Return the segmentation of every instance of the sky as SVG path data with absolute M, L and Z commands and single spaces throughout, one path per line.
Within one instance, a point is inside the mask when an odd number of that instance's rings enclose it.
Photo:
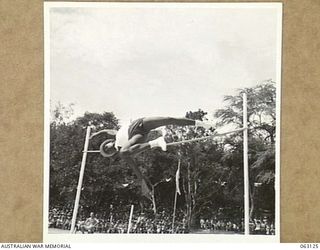
M 224 106 L 223 95 L 235 94 L 236 89 L 254 86 L 268 79 L 277 79 L 277 48 L 279 40 L 277 36 L 278 23 L 277 15 L 279 10 L 275 8 L 237 8 L 161 7 L 142 7 L 126 5 L 121 8 L 102 4 L 100 8 L 82 7 L 83 8 L 59 7 L 50 9 L 50 101 L 53 106 L 59 102 L 65 105 L 74 103 L 75 116 L 80 116 L 87 112 L 113 112 L 122 124 L 139 117 L 154 116 L 170 116 L 183 117 L 187 111 L 195 111 L 200 108 L 209 113 L 207 118 L 211 119 L 214 111 Z

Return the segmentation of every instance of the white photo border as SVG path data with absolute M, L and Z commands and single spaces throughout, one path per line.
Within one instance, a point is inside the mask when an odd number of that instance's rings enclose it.
M 173 3 L 163 2 L 151 3 L 133 2 L 129 3 L 123 2 L 44 2 L 44 165 L 43 188 L 43 242 L 76 243 L 86 243 L 90 242 L 101 243 L 115 243 L 119 242 L 138 243 L 174 243 L 178 242 L 183 243 L 225 243 L 229 242 L 242 243 L 280 243 L 280 140 L 281 136 L 280 131 L 280 125 L 281 115 L 280 111 L 281 103 L 281 84 L 282 22 L 282 3 L 204 3 Z M 50 48 L 50 9 L 59 7 L 82 8 L 99 8 L 103 7 L 122 8 L 134 7 L 145 8 L 238 8 L 273 8 L 277 13 L 277 34 L 276 99 L 276 132 L 277 136 L 276 149 L 276 173 L 275 190 L 276 194 L 275 205 L 275 235 L 233 235 L 211 234 L 112 234 L 48 234 L 48 227 L 49 195 L 49 169 L 50 147 Z

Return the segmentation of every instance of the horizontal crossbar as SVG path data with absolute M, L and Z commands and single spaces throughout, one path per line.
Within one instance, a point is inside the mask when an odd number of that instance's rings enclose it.
M 219 133 L 208 136 L 197 138 L 186 140 L 175 142 L 167 143 L 167 146 L 173 146 L 181 144 L 194 142 L 199 141 L 210 139 L 214 139 L 212 138 L 223 136 L 228 134 L 240 132 L 246 129 L 247 128 L 240 128 L 235 130 L 222 133 Z M 91 153 L 100 153 L 100 150 L 89 150 L 87 151 L 82 151 L 84 154 L 84 152 Z
M 100 150 L 89 150 L 87 151 L 82 151 L 84 154 L 84 152 L 91 153 L 100 153 Z
M 167 143 L 167 146 L 173 146 L 181 144 L 194 142 L 203 140 L 212 139 L 212 138 L 226 135 L 232 133 L 240 132 L 246 129 L 247 128 L 240 128 L 235 130 L 222 133 L 219 133 L 208 136 L 197 138 L 186 140 L 175 142 Z

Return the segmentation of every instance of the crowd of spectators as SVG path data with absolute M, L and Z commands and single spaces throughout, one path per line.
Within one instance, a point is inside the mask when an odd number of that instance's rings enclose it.
M 239 222 L 235 222 L 231 220 L 223 219 L 225 220 L 209 219 L 205 219 L 201 218 L 200 221 L 200 228 L 204 230 L 217 231 L 222 231 L 229 232 L 240 233 L 244 232 L 244 225 L 243 221 Z M 273 235 L 275 234 L 275 230 L 274 223 L 269 221 L 270 220 L 266 217 L 262 218 L 264 219 L 255 219 L 249 223 L 250 234 L 265 235 Z
M 130 233 L 162 234 L 179 233 L 188 233 L 187 221 L 185 217 L 182 213 L 178 213 L 175 219 L 175 224 L 173 229 L 172 226 L 172 215 L 164 210 L 155 217 L 151 214 L 147 214 L 141 213 L 137 216 L 132 217 Z M 100 213 L 96 214 L 91 211 L 90 215 L 80 211 L 76 223 L 76 233 L 127 233 L 129 217 L 128 213 Z M 240 233 L 244 232 L 244 226 L 243 221 L 234 222 L 234 221 L 226 219 L 209 219 L 199 218 L 200 230 L 207 230 L 213 233 L 217 232 L 221 233 L 225 232 Z M 64 207 L 60 208 L 51 208 L 49 211 L 49 227 L 67 230 L 71 230 L 72 208 L 68 207 Z M 266 218 L 261 219 L 254 219 L 250 224 L 250 233 L 253 234 L 274 235 L 275 231 L 274 224 Z
M 105 213 L 95 214 L 91 212 L 89 217 L 84 215 L 85 213 L 80 212 L 76 224 L 76 232 L 89 233 L 127 233 L 128 225 L 128 215 L 125 216 L 118 213 L 111 213 L 107 214 Z M 133 216 L 131 223 L 131 227 L 130 233 L 150 233 L 154 234 L 156 233 L 161 234 L 168 233 L 172 233 L 172 216 L 163 211 L 155 217 L 148 214 L 140 213 L 140 216 Z M 71 230 L 72 208 L 61 207 L 63 208 L 51 208 L 49 211 L 49 228 L 54 228 L 66 230 Z M 187 233 L 186 224 L 186 219 L 179 215 L 178 214 L 175 223 L 174 233 Z
M 70 208 L 65 207 L 63 208 L 53 208 L 49 210 L 49 216 L 48 220 L 49 228 L 55 228 L 67 230 L 70 230 L 71 227 L 72 211 Z
M 239 223 L 233 222 L 230 220 L 229 220 L 205 219 L 201 218 L 200 221 L 200 229 L 206 230 L 217 231 L 222 231 L 239 233 L 243 231 L 243 223 Z
M 257 219 L 255 218 L 250 224 L 250 230 L 252 234 L 273 235 L 275 235 L 275 228 L 274 223 L 268 220 L 266 217 L 262 219 L 261 218 Z

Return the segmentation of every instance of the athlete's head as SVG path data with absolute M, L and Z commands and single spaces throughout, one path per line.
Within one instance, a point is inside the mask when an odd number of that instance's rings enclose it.
M 113 139 L 109 139 L 105 141 L 101 144 L 100 149 L 101 156 L 102 155 L 105 157 L 110 157 L 114 156 L 117 152 L 116 148 L 115 147 L 115 141 Z

